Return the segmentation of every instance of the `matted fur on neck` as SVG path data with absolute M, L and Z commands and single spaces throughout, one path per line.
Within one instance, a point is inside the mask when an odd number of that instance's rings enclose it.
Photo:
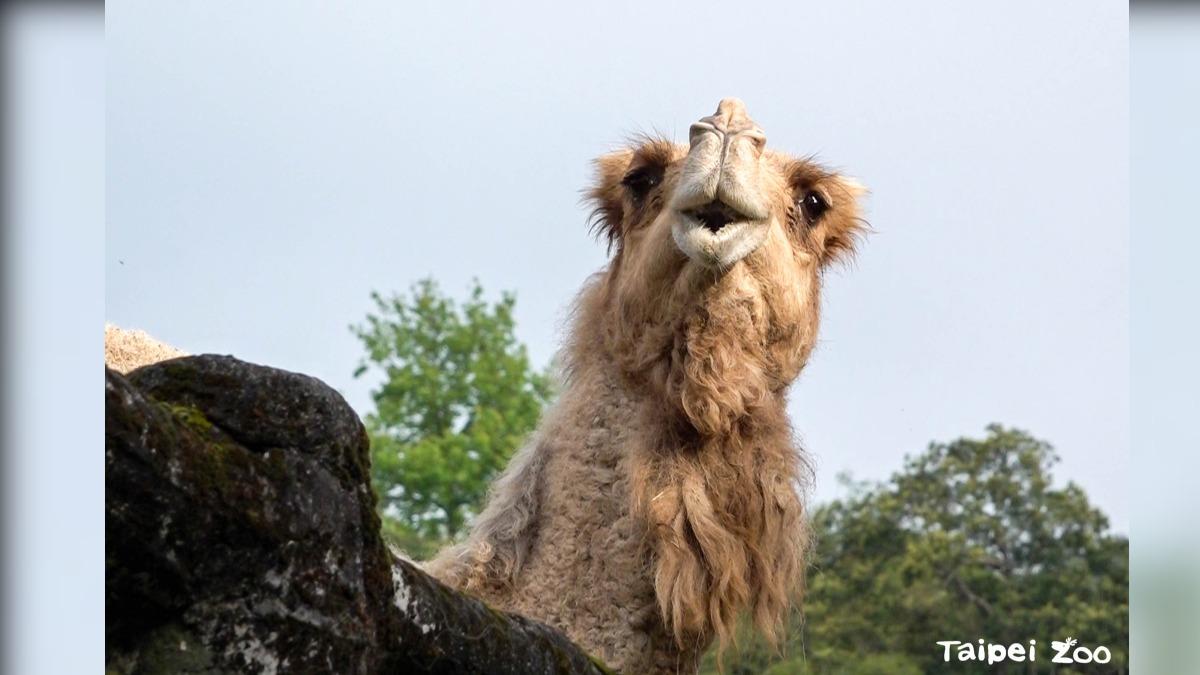
M 646 521 L 654 562 L 654 582 L 659 609 L 679 642 L 715 633 L 723 644 L 731 637 L 738 614 L 749 609 L 759 631 L 774 641 L 790 604 L 800 592 L 807 542 L 801 496 L 808 483 L 809 468 L 795 442 L 785 411 L 785 391 L 807 359 L 816 330 L 816 293 L 803 278 L 773 264 L 771 257 L 756 258 L 722 274 L 689 265 L 666 249 L 650 264 L 643 258 L 636 267 L 639 278 L 627 279 L 620 255 L 592 298 L 586 298 L 577 331 L 602 327 L 604 350 L 630 385 L 641 392 L 643 444 L 636 448 L 631 463 L 631 491 L 635 512 Z
M 799 593 L 807 538 L 800 495 L 807 482 L 807 466 L 792 440 L 784 408 L 784 388 L 800 365 L 794 338 L 815 329 L 803 323 L 771 336 L 764 331 L 768 303 L 759 284 L 736 271 L 719 278 L 696 277 L 661 302 L 681 303 L 680 313 L 630 311 L 651 308 L 629 296 L 619 299 L 620 263 L 593 280 L 579 297 L 565 357 L 566 376 L 560 400 L 570 400 L 584 374 L 608 370 L 633 396 L 622 462 L 629 508 L 639 522 L 645 563 L 633 566 L 649 575 L 663 624 L 680 648 L 699 652 L 714 636 L 728 641 L 740 612 L 749 611 L 761 632 L 774 639 L 790 602 Z M 474 592 L 507 609 L 513 589 L 522 585 L 523 566 L 538 538 L 545 465 L 554 450 L 555 440 L 538 435 L 517 455 L 495 486 L 467 541 L 442 553 L 427 569 L 450 585 Z M 556 404 L 540 427 L 555 430 L 564 407 Z M 661 315 L 664 326 L 646 319 Z M 623 339 L 637 339 L 637 345 L 622 344 Z M 633 330 L 630 321 L 641 323 L 641 330 Z
M 808 467 L 794 440 L 785 412 L 785 391 L 806 361 L 817 328 L 816 291 L 806 279 L 762 256 L 721 274 L 687 265 L 678 254 L 666 249 L 663 255 L 634 264 L 620 251 L 606 272 L 593 279 L 579 296 L 564 358 L 566 376 L 560 401 L 573 400 L 573 388 L 599 371 L 620 383 L 632 411 L 619 449 L 626 504 L 639 524 L 646 563 L 631 568 L 647 570 L 664 628 L 681 651 L 698 652 L 715 637 L 727 643 L 741 612 L 749 611 L 758 629 L 771 640 L 777 637 L 787 609 L 802 588 L 803 563 L 808 540 L 801 497 L 808 482 Z M 429 570 L 448 584 L 470 590 L 505 608 L 521 593 L 523 564 L 538 543 L 546 465 L 560 440 L 538 433 L 497 482 L 466 543 L 447 550 L 429 565 Z M 556 404 L 539 429 L 556 429 L 565 404 Z

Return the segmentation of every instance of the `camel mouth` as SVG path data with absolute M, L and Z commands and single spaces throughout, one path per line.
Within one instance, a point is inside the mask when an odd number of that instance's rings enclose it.
M 753 220 L 750 217 L 718 199 L 697 208 L 683 210 L 681 214 L 696 221 L 707 230 L 715 234 L 719 232 L 731 223 Z
M 676 216 L 671 227 L 673 239 L 682 253 L 695 262 L 707 267 L 727 269 L 752 252 L 765 240 L 769 226 L 769 220 L 752 218 L 717 199 L 702 206 L 675 211 Z

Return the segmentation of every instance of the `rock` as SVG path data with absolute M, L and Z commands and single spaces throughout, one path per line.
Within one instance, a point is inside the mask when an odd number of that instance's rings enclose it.
M 558 631 L 525 618 L 492 610 L 475 598 L 455 592 L 389 552 L 382 539 L 369 480 L 368 440 L 359 418 L 337 393 L 314 378 L 207 354 L 166 361 L 122 375 L 106 368 L 106 671 L 113 673 L 604 673 L 604 669 Z

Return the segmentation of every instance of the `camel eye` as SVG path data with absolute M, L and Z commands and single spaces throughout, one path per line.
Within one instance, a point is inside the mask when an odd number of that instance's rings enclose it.
M 661 167 L 650 165 L 631 170 L 622 180 L 622 184 L 629 189 L 636 201 L 643 198 L 655 187 L 661 183 L 663 176 L 663 171 Z
M 827 210 L 829 205 L 821 194 L 815 191 L 811 190 L 804 194 L 801 200 L 801 205 L 805 214 L 810 221 L 815 221 L 821 217 Z

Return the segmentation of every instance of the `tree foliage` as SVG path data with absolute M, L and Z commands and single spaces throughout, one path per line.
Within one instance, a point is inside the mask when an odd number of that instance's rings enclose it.
M 478 282 L 474 283 L 466 300 L 460 303 L 444 295 L 432 279 L 417 282 L 408 293 L 386 297 L 372 293 L 376 307 L 363 324 L 352 328 L 368 352 L 354 375 L 381 374 L 384 380 L 372 393 L 376 409 L 365 420 L 371 438 L 373 482 L 384 514 L 398 520 L 388 528 L 398 540 L 414 534 L 413 541 L 454 537 L 462 530 L 483 499 L 488 485 L 533 427 L 551 394 L 550 377 L 532 368 L 525 347 L 514 337 L 514 294 L 504 293 L 498 302 L 488 303 Z
M 992 425 L 984 438 L 931 444 L 926 452 L 906 459 L 903 469 L 881 485 L 854 484 L 849 497 L 823 506 L 814 513 L 817 547 L 810 571 L 804 622 L 794 621 L 791 640 L 781 655 L 773 655 L 773 667 L 739 671 L 739 660 L 761 663 L 770 651 L 751 640 L 726 668 L 727 672 L 811 673 L 1124 672 L 1128 662 L 1128 541 L 1109 532 L 1107 519 L 1074 483 L 1056 489 L 1049 473 L 1057 458 L 1051 446 L 1023 432 Z M 943 662 L 938 640 L 974 641 L 980 638 L 1001 644 L 1039 642 L 1038 662 L 984 666 L 974 663 Z M 1050 641 L 1075 637 L 1082 644 L 1108 646 L 1113 656 L 1108 665 L 1052 665 Z

